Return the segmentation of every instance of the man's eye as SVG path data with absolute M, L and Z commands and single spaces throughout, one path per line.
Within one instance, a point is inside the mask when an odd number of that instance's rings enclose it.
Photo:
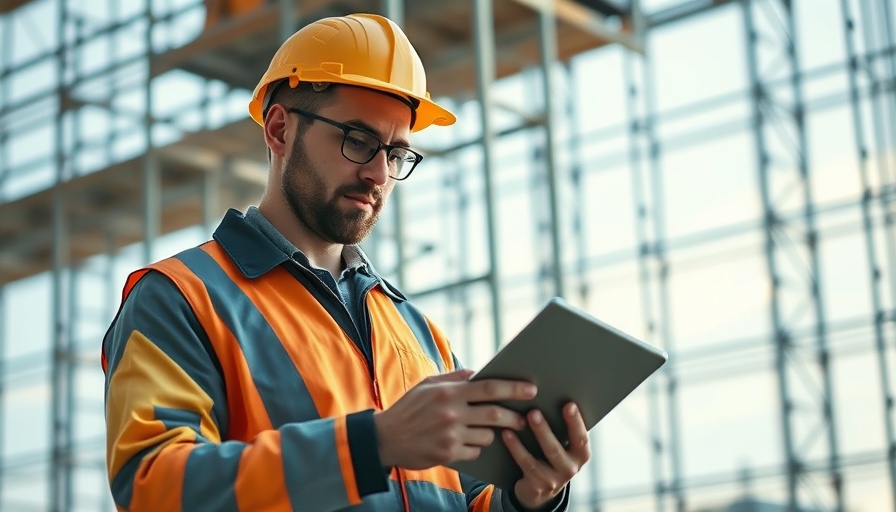
M 359 149 L 367 147 L 368 145 L 366 141 L 362 139 L 355 137 L 351 135 L 347 135 L 345 139 L 346 144 L 349 144 L 352 148 Z
M 409 150 L 399 148 L 394 148 L 390 154 L 390 159 L 397 161 L 413 161 L 412 154 Z

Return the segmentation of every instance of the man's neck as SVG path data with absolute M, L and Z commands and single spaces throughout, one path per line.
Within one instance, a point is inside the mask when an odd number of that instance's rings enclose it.
M 345 265 L 342 256 L 344 246 L 339 244 L 332 244 L 322 247 L 309 247 L 300 245 L 297 241 L 291 240 L 308 258 L 311 265 L 327 270 L 337 281 Z
M 337 280 L 344 267 L 343 256 L 344 245 L 326 241 L 319 236 L 295 218 L 293 214 L 287 210 L 266 207 L 263 201 L 257 208 L 262 214 L 280 233 L 305 255 L 313 266 L 327 270 Z

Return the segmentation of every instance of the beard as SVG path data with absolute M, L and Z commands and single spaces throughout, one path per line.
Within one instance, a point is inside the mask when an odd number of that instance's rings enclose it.
M 363 181 L 338 187 L 332 195 L 328 197 L 327 186 L 324 177 L 325 170 L 317 167 L 311 163 L 303 143 L 297 133 L 292 152 L 284 166 L 282 185 L 282 191 L 290 209 L 298 221 L 324 240 L 343 245 L 358 244 L 368 235 L 375 225 L 383 205 L 383 194 L 382 189 Z M 362 194 L 372 198 L 372 213 L 365 209 L 353 208 L 344 209 L 339 204 L 343 195 Z

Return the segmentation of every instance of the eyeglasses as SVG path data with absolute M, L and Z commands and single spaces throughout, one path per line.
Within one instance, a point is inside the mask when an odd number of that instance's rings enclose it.
M 389 176 L 394 179 L 401 180 L 408 178 L 417 165 L 421 162 L 424 156 L 409 148 L 384 144 L 379 138 L 369 132 L 304 110 L 293 108 L 288 108 L 289 111 L 311 119 L 321 121 L 341 129 L 344 133 L 342 145 L 342 153 L 345 158 L 352 162 L 359 164 L 365 164 L 371 161 L 381 149 L 386 151 L 389 168 Z

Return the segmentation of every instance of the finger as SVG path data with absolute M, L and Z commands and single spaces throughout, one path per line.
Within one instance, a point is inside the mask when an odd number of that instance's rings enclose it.
M 464 418 L 464 422 L 469 425 L 503 428 L 510 428 L 516 430 L 520 430 L 526 427 L 526 422 L 524 418 L 521 414 L 506 408 L 496 405 L 471 405 L 467 410 Z
M 528 415 L 528 420 L 530 427 L 550 466 L 556 470 L 565 474 L 573 464 L 566 451 L 552 431 L 540 410 L 533 410 Z
M 477 446 L 472 446 L 464 445 L 456 448 L 453 459 L 458 461 L 463 460 L 468 461 L 477 459 L 481 453 L 481 447 Z
M 467 446 L 484 447 L 489 446 L 494 441 L 495 433 L 493 429 L 489 428 L 474 428 L 465 429 L 459 440 Z
M 475 373 L 473 370 L 467 369 L 461 369 L 455 371 L 437 375 L 430 376 L 425 379 L 425 382 L 433 383 L 444 382 L 461 382 L 466 380 Z
M 537 393 L 537 387 L 533 384 L 527 382 L 495 379 L 486 379 L 479 381 L 472 381 L 466 384 L 462 392 L 464 398 L 469 402 L 488 402 L 508 400 L 529 400 L 535 397 Z
M 517 435 L 512 430 L 504 430 L 502 436 L 503 441 L 513 459 L 521 469 L 525 476 L 536 478 L 542 480 L 540 474 L 544 468 L 545 464 L 534 457 L 526 448 L 522 443 Z
M 568 453 L 581 465 L 590 460 L 590 449 L 587 429 L 583 420 L 580 410 L 575 403 L 570 403 L 565 406 L 564 411 L 569 439 L 569 443 L 567 449 Z

